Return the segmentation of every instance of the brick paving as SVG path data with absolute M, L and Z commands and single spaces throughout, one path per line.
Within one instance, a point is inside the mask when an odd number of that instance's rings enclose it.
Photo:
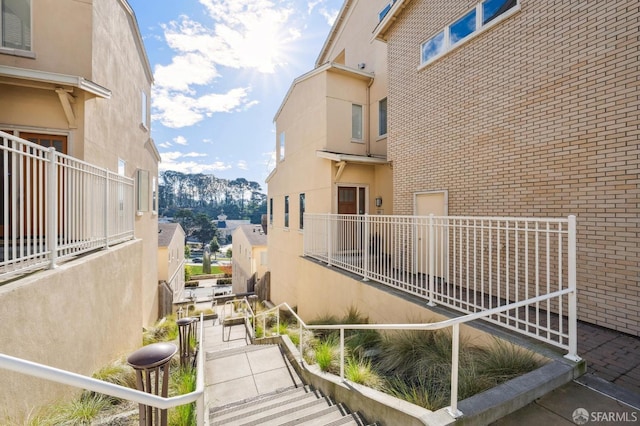
M 586 360 L 588 372 L 630 391 L 640 395 L 640 337 L 633 336 L 587 323 L 578 322 L 578 354 Z

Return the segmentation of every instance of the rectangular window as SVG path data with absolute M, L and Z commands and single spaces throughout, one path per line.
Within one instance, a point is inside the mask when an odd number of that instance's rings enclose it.
M 285 196 L 284 199 L 284 227 L 287 228 L 289 227 L 289 196 Z
M 153 212 L 157 212 L 158 210 L 157 195 L 157 178 L 154 176 L 152 179 L 152 210 Z
M 352 139 L 355 140 L 359 140 L 359 141 L 363 139 L 363 109 L 362 105 L 352 104 Z
M 125 172 L 126 162 L 125 160 L 119 159 L 118 162 L 118 175 L 123 176 L 125 176 Z
M 279 136 L 279 152 L 278 150 L 279 161 L 283 161 L 285 157 L 285 133 L 281 132 Z
M 273 198 L 270 198 L 269 201 L 269 222 L 272 226 L 273 224 Z
M 487 0 L 482 3 L 482 15 L 483 19 L 482 21 L 483 25 L 484 25 L 511 9 L 517 5 L 517 0 Z
M 450 26 L 450 41 L 452 45 L 463 39 L 472 33 L 476 30 L 476 10 L 474 9 L 461 18 Z
M 148 102 L 146 93 L 143 90 L 141 93 L 141 123 L 144 127 L 148 129 L 149 128 L 148 123 Z
M 139 212 L 144 212 L 149 211 L 149 171 L 145 170 L 137 170 L 137 187 L 138 191 L 137 210 Z
M 462 44 L 468 39 L 476 36 L 481 30 L 503 19 L 495 19 L 500 17 L 504 18 L 512 14 L 506 12 L 516 12 L 519 8 L 519 0 L 485 0 L 466 13 L 463 17 L 448 25 L 441 31 L 426 41 L 421 44 L 421 65 L 425 65 L 453 49 Z
M 383 98 L 385 99 L 380 100 L 378 105 L 379 113 L 379 136 L 387 135 L 387 98 Z
M 0 31 L 2 44 L 1 46 L 6 48 L 31 51 L 31 0 L 0 0 L 1 11 L 0 24 Z
M 305 194 L 301 193 L 299 197 L 299 229 L 304 229 L 304 223 L 305 203 Z

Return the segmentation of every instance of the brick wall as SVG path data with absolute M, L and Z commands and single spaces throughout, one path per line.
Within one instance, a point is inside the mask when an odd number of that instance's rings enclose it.
M 394 169 L 394 213 L 413 214 L 413 192 L 431 190 L 447 190 L 449 215 L 481 215 L 563 217 L 574 213 L 578 219 L 578 257 L 579 319 L 640 336 L 640 159 L 640 4 L 636 1 L 521 0 L 519 11 L 420 70 L 420 44 L 475 6 L 475 1 L 412 0 L 387 33 L 389 70 L 389 127 L 388 152 Z

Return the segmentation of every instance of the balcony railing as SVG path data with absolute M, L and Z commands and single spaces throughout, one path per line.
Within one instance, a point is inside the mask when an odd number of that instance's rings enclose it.
M 134 187 L 133 180 L 74 158 L 6 133 L 0 131 L 0 165 L 2 194 L 0 208 L 0 280 L 36 269 L 48 267 L 53 268 L 60 261 L 87 252 L 132 239 L 134 235 Z
M 491 311 L 484 319 L 517 332 L 567 350 L 567 358 L 576 358 L 576 216 L 560 219 L 462 217 L 305 214 L 304 255 L 361 276 L 365 281 L 372 280 L 424 299 L 432 306 L 443 305 L 466 314 Z

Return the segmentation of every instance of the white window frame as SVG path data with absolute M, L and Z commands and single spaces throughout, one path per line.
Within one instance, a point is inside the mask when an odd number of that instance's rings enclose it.
M 279 134 L 278 159 L 281 163 L 284 160 L 285 156 L 285 133 L 284 131 Z
M 138 169 L 137 172 L 137 210 L 138 214 L 149 211 L 149 176 L 150 174 L 148 170 Z
M 378 137 L 386 137 L 388 130 L 388 98 L 386 97 L 378 100 Z M 382 131 L 382 109 L 381 107 L 383 101 L 385 103 L 384 116 L 384 134 Z
M 474 9 L 469 9 L 455 19 L 443 29 L 439 31 L 428 39 L 420 43 L 419 56 L 420 54 L 418 70 L 422 69 L 438 60 L 465 43 L 474 38 L 493 26 L 498 24 L 516 13 L 520 10 L 520 0 L 517 0 L 515 6 L 501 14 L 497 16 L 492 20 L 483 25 L 483 5 L 489 0 L 485 0 L 475 5 Z M 475 30 L 462 39 L 458 40 L 454 43 L 451 42 L 451 34 L 450 30 L 451 26 L 455 24 L 474 10 L 475 9 Z M 425 60 L 423 57 L 423 50 L 425 45 L 437 37 L 442 33 L 444 34 L 443 41 L 443 45 L 439 52 Z
M 141 124 L 143 128 L 148 130 L 149 129 L 149 125 L 148 102 L 148 97 L 145 91 L 143 89 L 141 92 Z
M 28 0 L 29 10 L 29 47 L 28 49 L 12 47 L 5 47 L 4 45 L 5 41 L 3 36 L 4 32 L 4 28 L 2 26 L 3 18 L 1 15 L 3 10 L 4 4 L 9 0 L 0 0 L 0 53 L 10 54 L 14 54 L 19 56 L 36 57 L 33 53 L 33 0 Z M 24 37 L 24 34 L 21 35 Z
M 364 138 L 364 106 L 360 104 L 353 103 L 351 108 L 352 112 L 352 117 L 351 122 L 352 126 L 351 133 L 351 140 L 354 142 L 363 142 Z M 355 124 L 354 120 L 356 111 L 359 111 L 359 121 L 360 127 L 358 130 Z

